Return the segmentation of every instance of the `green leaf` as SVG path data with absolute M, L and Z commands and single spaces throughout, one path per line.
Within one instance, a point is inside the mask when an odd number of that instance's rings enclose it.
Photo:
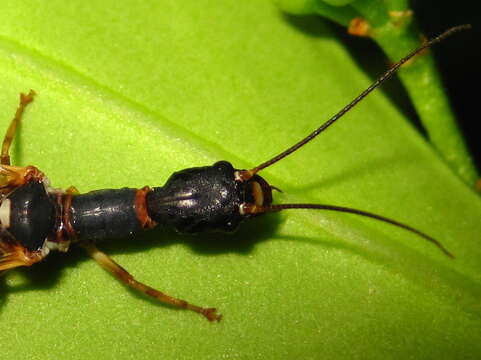
M 276 193 L 277 202 L 329 203 L 371 211 L 405 222 L 436 237 L 457 256 L 450 261 L 432 245 L 401 229 L 352 215 L 309 211 L 293 211 L 254 219 L 233 236 L 219 234 L 188 238 L 163 229 L 145 236 L 100 244 L 101 248 L 145 283 L 200 305 L 217 307 L 224 316 L 223 322 L 212 325 L 196 314 L 167 308 L 126 290 L 79 250 L 52 256 L 30 269 L 9 272 L 0 284 L 0 345 L 3 359 L 96 359 L 313 358 L 393 358 L 477 358 L 481 352 L 481 252 L 479 245 L 481 202 L 438 158 L 431 148 L 381 92 L 376 92 L 317 140 L 261 174 L 285 193 Z M 4 0 L 0 14 L 0 115 L 4 129 L 15 111 L 18 93 L 33 88 L 40 94 L 26 112 L 13 158 L 16 165 L 34 164 L 47 174 L 56 188 L 74 185 L 82 192 L 100 188 L 163 184 L 173 171 L 226 159 L 239 168 L 254 166 L 294 143 L 338 110 L 370 83 L 343 47 L 322 23 L 306 18 L 304 26 L 317 29 L 318 37 L 290 24 L 269 1 L 160 1 L 44 2 Z

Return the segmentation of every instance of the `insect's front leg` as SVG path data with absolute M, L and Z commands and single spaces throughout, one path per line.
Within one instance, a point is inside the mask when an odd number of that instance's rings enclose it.
M 23 113 L 27 105 L 32 102 L 35 94 L 36 93 L 32 90 L 27 94 L 20 93 L 20 101 L 14 117 L 12 120 L 4 138 L 0 158 L 0 165 L 10 165 L 10 161 L 9 150 L 15 136 L 17 127 L 21 119 Z
M 18 267 L 23 266 L 30 266 L 42 260 L 45 256 L 41 250 L 37 251 L 30 251 L 11 237 L 7 232 L 2 230 L 0 233 L 0 275 L 5 271 Z
M 36 180 L 42 182 L 46 179 L 44 175 L 40 170 L 33 166 L 20 167 L 1 164 L 0 167 L 0 193 L 7 193 L 16 188 L 26 184 L 27 182 Z
M 138 281 L 126 270 L 118 264 L 106 254 L 97 249 L 93 244 L 83 243 L 82 245 L 93 259 L 104 269 L 109 272 L 126 285 L 143 293 L 154 298 L 163 303 L 180 308 L 190 310 L 201 314 L 206 317 L 209 321 L 221 321 L 222 316 L 216 313 L 216 308 L 205 308 L 188 303 L 187 301 L 172 297 Z

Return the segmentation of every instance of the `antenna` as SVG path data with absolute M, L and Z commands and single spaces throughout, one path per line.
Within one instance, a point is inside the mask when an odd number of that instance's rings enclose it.
M 278 205 L 271 205 L 264 208 L 264 212 L 274 212 L 289 209 L 309 209 L 326 210 L 349 213 L 374 219 L 391 224 L 395 226 L 411 232 L 418 235 L 428 241 L 432 243 L 442 251 L 446 255 L 451 258 L 454 258 L 454 255 L 442 245 L 439 241 L 428 235 L 410 226 L 389 218 L 365 211 L 346 207 L 322 204 L 280 204 Z
M 249 170 L 237 170 L 235 176 L 237 181 L 248 181 L 253 177 L 261 170 L 274 164 L 297 150 L 309 142 L 343 116 L 354 107 L 374 90 L 395 74 L 401 66 L 427 48 L 442 41 L 449 36 L 457 32 L 472 28 L 470 24 L 466 24 L 453 27 L 427 42 L 415 50 L 410 53 L 395 64 L 354 99 L 337 113 L 325 122 L 318 128 L 297 143 L 272 158 Z M 348 213 L 366 217 L 387 223 L 406 230 L 419 236 L 432 243 L 448 257 L 454 258 L 454 255 L 449 251 L 437 240 L 423 232 L 403 223 L 384 216 L 361 210 L 352 208 L 333 205 L 321 204 L 283 204 L 273 205 L 269 203 L 265 206 L 254 204 L 243 204 L 241 211 L 242 214 L 259 214 L 271 212 L 275 212 L 290 209 L 309 209 L 334 211 Z
M 398 71 L 401 66 L 427 48 L 442 41 L 449 36 L 460 31 L 463 31 L 471 28 L 471 24 L 465 24 L 450 28 L 436 37 L 428 41 L 417 49 L 413 51 L 396 63 L 373 83 L 353 100 L 336 114 L 307 136 L 292 146 L 272 158 L 249 170 L 244 170 L 239 174 L 242 180 L 248 180 L 258 172 L 263 169 L 268 167 L 279 161 L 297 150 L 309 142 L 343 116 L 354 107 L 375 89 L 393 76 Z

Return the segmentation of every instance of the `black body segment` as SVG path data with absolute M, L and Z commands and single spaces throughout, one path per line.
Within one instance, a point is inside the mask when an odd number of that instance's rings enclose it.
M 46 238 L 55 230 L 56 209 L 56 205 L 53 199 L 48 195 L 42 182 L 36 181 L 31 181 L 16 189 L 6 197 L 10 200 L 10 223 L 7 230 L 17 241 L 27 249 L 31 251 L 39 250 L 43 245 Z
M 70 222 L 78 240 L 98 240 L 120 238 L 136 233 L 142 229 L 136 214 L 135 205 L 137 189 L 123 188 L 121 189 L 106 189 L 73 196 L 70 208 Z
M 178 232 L 190 233 L 206 231 L 234 231 L 245 218 L 239 214 L 239 206 L 245 197 L 244 188 L 235 181 L 234 174 L 235 170 L 231 164 L 225 161 L 220 161 L 211 166 L 190 168 L 175 172 L 168 180 L 164 187 L 155 187 L 147 196 L 147 207 L 149 216 L 158 223 L 173 226 Z

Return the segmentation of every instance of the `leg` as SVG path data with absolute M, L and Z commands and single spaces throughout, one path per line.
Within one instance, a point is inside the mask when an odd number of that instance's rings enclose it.
M 30 266 L 42 260 L 44 256 L 41 251 L 29 251 L 24 247 L 14 240 L 10 239 L 10 235 L 0 232 L 0 275 L 5 271 L 16 267 L 25 266 Z
M 66 191 L 67 194 L 72 195 L 78 195 L 80 193 L 76 187 L 72 186 L 70 186 Z
M 3 141 L 0 162 L 3 165 L 10 165 L 9 149 L 14 138 L 17 126 L 20 121 L 25 108 L 29 103 L 33 101 L 33 97 L 36 93 L 31 89 L 27 95 L 22 93 L 20 95 L 20 102 L 14 117 L 11 122 Z
M 40 170 L 33 166 L 19 167 L 1 164 L 0 167 L 0 194 L 7 193 L 15 188 L 23 185 L 30 181 L 35 180 L 40 181 L 44 181 L 45 177 L 43 173 Z
M 222 316 L 216 314 L 216 308 L 203 308 L 189 303 L 183 300 L 172 297 L 135 280 L 134 277 L 123 268 L 115 262 L 107 255 L 97 249 L 94 245 L 88 244 L 83 244 L 83 246 L 88 252 L 91 257 L 102 267 L 109 272 L 126 285 L 154 298 L 163 303 L 171 305 L 180 308 L 191 310 L 199 313 L 206 317 L 210 321 L 220 321 Z

